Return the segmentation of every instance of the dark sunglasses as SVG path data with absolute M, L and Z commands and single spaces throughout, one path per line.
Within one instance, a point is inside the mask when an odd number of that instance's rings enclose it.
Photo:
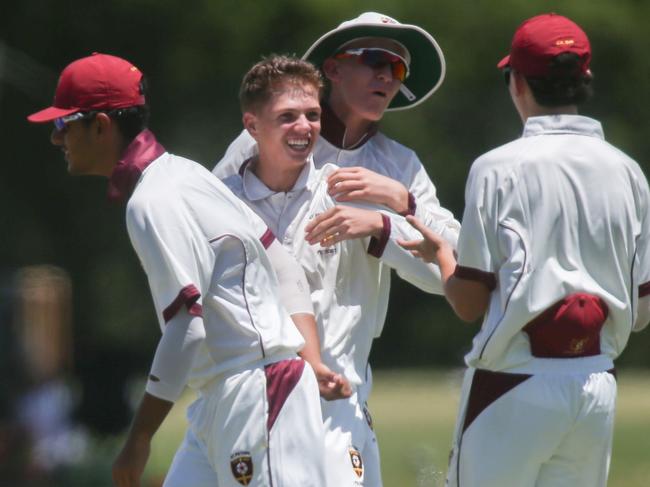
M 507 66 L 502 69 L 502 71 L 506 86 L 509 86 L 510 83 L 511 69 L 509 66 Z
M 359 48 L 357 49 L 349 49 L 339 53 L 333 57 L 337 58 L 356 57 L 359 63 L 370 67 L 374 69 L 389 65 L 391 66 L 392 76 L 402 82 L 409 76 L 409 70 L 408 63 L 405 58 L 388 50 L 380 48 Z
M 57 131 L 62 131 L 66 129 L 68 123 L 79 120 L 91 118 L 97 112 L 78 112 L 73 114 L 57 118 L 53 122 Z

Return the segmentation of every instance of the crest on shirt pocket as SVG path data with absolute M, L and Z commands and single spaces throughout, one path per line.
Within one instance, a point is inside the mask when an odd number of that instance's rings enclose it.
M 359 451 L 354 447 L 349 447 L 349 453 L 351 462 L 353 470 L 357 476 L 357 477 L 362 478 L 363 476 L 363 464 L 361 455 Z
M 251 483 L 253 475 L 253 465 L 251 453 L 247 451 L 240 451 L 232 454 L 230 460 L 231 470 L 235 479 L 242 485 L 246 486 Z

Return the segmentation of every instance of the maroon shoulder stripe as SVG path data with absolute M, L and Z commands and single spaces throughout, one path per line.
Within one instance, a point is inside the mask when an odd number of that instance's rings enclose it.
M 268 227 L 266 231 L 260 238 L 260 240 L 263 245 L 265 249 L 268 249 L 275 239 L 275 236 L 272 231 L 271 231 Z
M 372 237 L 369 244 L 367 249 L 367 253 L 379 259 L 382 256 L 389 239 L 391 232 L 391 221 L 389 217 L 383 214 L 381 214 L 383 225 L 380 237 L 378 238 Z
M 457 265 L 453 275 L 458 278 L 463 279 L 482 282 L 487 286 L 490 291 L 494 290 L 496 287 L 496 277 L 494 273 L 488 272 L 473 268 Z
M 638 297 L 640 298 L 645 296 L 650 295 L 650 282 L 646 282 L 646 283 L 641 284 L 638 289 Z
M 163 317 L 166 323 L 168 322 L 176 315 L 183 305 L 185 305 L 189 313 L 194 316 L 202 316 L 202 306 L 197 302 L 201 295 L 197 288 L 193 284 L 189 284 L 182 289 L 174 300 L 163 312 Z

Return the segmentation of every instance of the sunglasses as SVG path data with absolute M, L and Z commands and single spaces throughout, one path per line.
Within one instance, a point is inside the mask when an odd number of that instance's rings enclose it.
M 509 86 L 510 84 L 511 68 L 508 66 L 507 66 L 502 69 L 503 76 L 504 74 L 504 79 L 506 86 Z
M 57 118 L 53 122 L 57 131 L 62 131 L 66 129 L 68 123 L 79 120 L 90 118 L 95 115 L 95 112 L 78 112 L 73 114 Z
M 390 65 L 393 78 L 397 79 L 402 83 L 409 75 L 409 68 L 406 59 L 388 50 L 377 48 L 360 48 L 358 49 L 349 49 L 335 55 L 334 58 L 339 58 L 356 57 L 358 63 L 375 69 Z

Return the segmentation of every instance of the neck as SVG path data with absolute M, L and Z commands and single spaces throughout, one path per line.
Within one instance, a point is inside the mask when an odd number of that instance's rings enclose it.
M 295 165 L 292 167 L 277 167 L 276 165 L 268 163 L 268 160 L 262 153 L 251 161 L 250 168 L 260 181 L 271 190 L 275 192 L 288 192 L 294 187 L 305 165 Z
M 360 116 L 350 109 L 343 99 L 333 91 L 328 101 L 330 108 L 339 119 L 345 126 L 345 134 L 343 144 L 343 148 L 355 147 L 368 132 L 373 122 Z
M 525 119 L 530 117 L 552 115 L 562 115 L 560 114 L 576 115 L 578 114 L 577 105 L 570 105 L 555 107 L 548 107 L 536 105 L 529 109 L 525 115 Z

